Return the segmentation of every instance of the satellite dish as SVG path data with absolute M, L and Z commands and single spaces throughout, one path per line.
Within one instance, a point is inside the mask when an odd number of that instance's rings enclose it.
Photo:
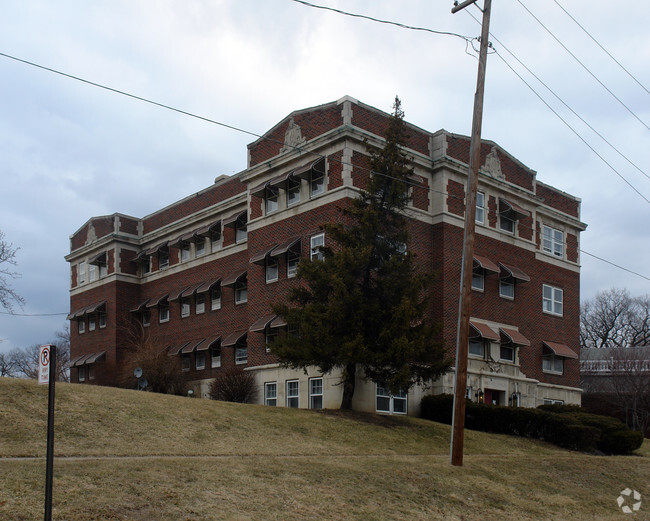
M 148 386 L 148 381 L 144 378 L 142 378 L 138 380 L 138 385 L 140 390 L 146 390 L 146 389 Z
M 139 367 L 137 367 L 134 371 L 134 375 L 136 378 L 140 378 L 142 376 L 143 372 L 141 368 Z
M 195 392 L 191 389 L 190 388 L 187 392 L 188 396 L 192 397 L 194 393 Z

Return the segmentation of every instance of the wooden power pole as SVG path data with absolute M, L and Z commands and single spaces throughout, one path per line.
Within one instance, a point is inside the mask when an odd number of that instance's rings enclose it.
M 484 0 L 477 80 L 477 86 L 474 101 L 473 118 L 470 149 L 469 172 L 466 194 L 466 201 L 460 296 L 457 338 L 455 372 L 456 379 L 455 386 L 450 459 L 452 465 L 463 466 L 464 427 L 465 423 L 465 397 L 467 385 L 467 367 L 469 336 L 469 327 L 475 227 L 476 198 L 480 158 L 482 120 L 485 78 L 489 33 L 489 25 L 491 6 L 491 0 Z M 467 0 L 451 9 L 453 14 L 478 0 Z

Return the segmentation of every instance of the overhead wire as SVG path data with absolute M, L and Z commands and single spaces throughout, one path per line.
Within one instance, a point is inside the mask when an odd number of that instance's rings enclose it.
M 529 13 L 532 18 L 536 20 L 539 24 L 572 58 L 595 80 L 623 107 L 649 131 L 650 127 L 627 105 L 617 96 L 569 49 L 557 36 L 548 29 L 545 24 L 529 10 L 521 0 L 516 1 Z

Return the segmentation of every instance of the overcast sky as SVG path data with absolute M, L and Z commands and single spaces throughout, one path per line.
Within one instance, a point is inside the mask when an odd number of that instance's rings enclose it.
M 430 131 L 441 130 L 470 135 L 477 66 L 476 53 L 459 37 L 405 29 L 310 7 L 291 0 L 19 0 L 1 0 L 0 52 L 259 134 L 264 133 L 292 111 L 326 103 L 348 95 L 390 113 L 395 94 L 401 98 L 408 121 Z M 500 0 L 492 3 L 491 40 L 497 53 L 488 57 L 483 133 L 538 173 L 538 180 L 582 198 L 582 219 L 589 227 L 581 236 L 582 299 L 614 286 L 628 288 L 632 295 L 650 294 L 650 199 L 650 49 L 650 1 L 641 0 L 622 3 L 609 0 Z M 18 251 L 16 259 L 22 277 L 11 284 L 27 300 L 20 317 L 0 313 L 0 351 L 46 342 L 64 327 L 69 309 L 69 236 L 93 216 L 122 212 L 139 218 L 210 185 L 218 175 L 236 173 L 246 168 L 246 146 L 253 136 L 166 110 L 0 56 L 0 174 L 2 178 L 0 228 Z M 479 36 L 480 13 L 475 6 L 452 16 L 449 0 L 322 0 L 315 3 L 394 22 L 473 37 Z M 619 151 L 613 150 L 510 56 L 506 48 Z M 586 146 L 505 64 L 510 64 L 611 167 Z M 566 9 L 630 74 L 615 63 L 561 8 Z M 584 64 L 584 68 L 525 10 L 524 5 Z M 645 276 L 640 277 L 589 256 L 584 251 Z

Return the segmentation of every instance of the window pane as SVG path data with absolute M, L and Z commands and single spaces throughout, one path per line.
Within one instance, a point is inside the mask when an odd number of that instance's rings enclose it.
M 380 412 L 390 412 L 390 399 L 389 397 L 377 396 L 376 403 L 376 410 Z
M 478 341 L 472 340 L 469 343 L 469 354 L 470 354 L 482 357 L 484 356 L 484 345 L 482 341 Z
M 501 280 L 499 285 L 500 291 L 500 295 L 501 297 L 510 298 L 514 298 L 514 284 L 513 282 Z
M 407 412 L 407 402 L 406 398 L 393 397 L 393 412 L 398 413 L 406 414 Z
M 478 290 L 482 291 L 484 288 L 484 274 L 482 270 L 478 270 L 480 271 L 474 271 L 472 275 L 472 289 Z

